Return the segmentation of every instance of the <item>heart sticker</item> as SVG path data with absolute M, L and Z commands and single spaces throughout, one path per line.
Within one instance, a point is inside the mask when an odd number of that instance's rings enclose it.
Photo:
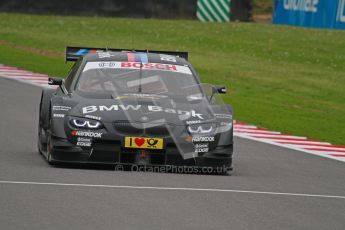
M 135 138 L 135 140 L 134 140 L 136 145 L 140 147 L 141 146 L 144 144 L 145 140 L 144 138 Z

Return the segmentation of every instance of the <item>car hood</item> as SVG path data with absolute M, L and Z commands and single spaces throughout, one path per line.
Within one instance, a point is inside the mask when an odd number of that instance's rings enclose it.
M 208 102 L 209 101 L 201 99 L 195 100 L 189 100 L 184 97 L 174 97 L 151 95 L 144 96 L 141 94 L 139 95 L 122 95 L 111 99 L 107 98 L 95 99 L 87 98 L 76 95 L 72 99 L 78 102 L 68 114 L 72 116 L 93 118 L 102 120 L 102 122 L 112 122 L 123 121 L 147 123 L 165 123 L 179 125 L 183 125 L 190 122 L 196 122 L 198 123 L 209 122 L 215 119 L 213 108 Z

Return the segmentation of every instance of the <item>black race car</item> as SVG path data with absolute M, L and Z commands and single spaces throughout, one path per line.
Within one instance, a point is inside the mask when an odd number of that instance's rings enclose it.
M 66 47 L 66 61 L 76 61 L 66 79 L 49 78 L 49 85 L 58 85 L 57 89 L 47 88 L 43 89 L 41 99 L 39 113 L 38 148 L 50 164 L 65 163 L 80 163 L 184 167 L 189 166 L 199 168 L 210 167 L 214 169 L 218 167 L 225 171 L 231 169 L 233 149 L 233 140 L 232 111 L 231 107 L 223 103 L 219 94 L 226 93 L 226 87 L 201 84 L 198 76 L 187 60 L 188 53 L 180 52 L 115 49 Z

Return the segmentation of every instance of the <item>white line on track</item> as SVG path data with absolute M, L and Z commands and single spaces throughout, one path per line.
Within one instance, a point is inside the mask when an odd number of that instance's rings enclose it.
M 0 184 L 19 184 L 30 185 L 53 186 L 76 187 L 106 188 L 132 189 L 158 190 L 182 191 L 189 191 L 210 192 L 214 192 L 235 193 L 254 194 L 273 195 L 286 196 L 307 197 L 326 198 L 341 199 L 345 199 L 345 196 L 335 195 L 308 194 L 302 193 L 291 193 L 273 192 L 261 191 L 239 190 L 220 189 L 210 188 L 191 188 L 185 187 L 187 188 L 179 187 L 160 187 L 138 186 L 134 186 L 112 185 L 90 184 L 81 184 L 59 183 L 33 182 L 29 181 L 0 181 Z

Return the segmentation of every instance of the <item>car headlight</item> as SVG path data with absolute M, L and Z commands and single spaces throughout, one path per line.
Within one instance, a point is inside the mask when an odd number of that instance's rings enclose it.
M 73 127 L 78 128 L 96 129 L 100 129 L 102 127 L 102 123 L 99 121 L 89 119 L 81 118 L 72 118 L 70 121 L 70 123 Z
M 220 133 L 229 131 L 232 127 L 232 122 L 220 122 L 219 126 L 217 128 L 217 133 Z
M 187 128 L 188 132 L 191 134 L 206 134 L 214 132 L 216 128 L 214 124 L 198 124 L 196 125 L 189 125 Z

